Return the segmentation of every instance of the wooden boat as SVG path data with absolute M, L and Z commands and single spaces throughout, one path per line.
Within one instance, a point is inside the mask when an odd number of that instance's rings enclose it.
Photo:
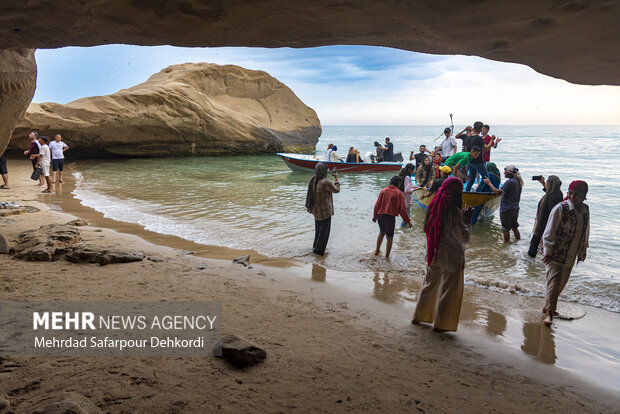
M 324 162 L 330 171 L 359 173 L 357 172 L 387 172 L 391 171 L 398 172 L 402 169 L 403 163 L 394 162 L 366 163 L 327 162 L 318 159 L 312 155 L 307 155 L 287 153 L 277 153 L 276 155 L 280 157 L 289 168 L 294 171 L 314 171 L 315 167 L 318 162 Z
M 478 222 L 493 215 L 494 212 L 499 208 L 501 195 L 497 195 L 491 192 L 469 192 L 463 191 L 462 200 L 463 198 L 463 207 L 482 207 L 481 211 L 478 217 Z M 421 198 L 425 193 L 429 192 L 425 190 L 420 189 L 413 191 L 413 201 L 421 208 L 426 209 L 432 200 L 432 196 Z

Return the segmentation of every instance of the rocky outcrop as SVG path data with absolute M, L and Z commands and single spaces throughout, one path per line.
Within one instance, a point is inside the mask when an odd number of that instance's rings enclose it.
M 44 225 L 37 229 L 23 232 L 18 235 L 16 245 L 10 248 L 10 252 L 17 259 L 31 261 L 51 261 L 63 259 L 75 263 L 96 263 L 102 265 L 140 261 L 147 257 L 143 251 L 130 251 L 91 245 L 82 243 L 80 234 L 77 228 L 68 223 L 63 225 L 55 224 Z
M 620 73 L 617 69 L 620 62 L 620 2 L 613 0 L 558 0 L 550 1 L 528 0 L 475 0 L 395 1 L 357 0 L 348 2 L 329 0 L 302 1 L 272 0 L 257 1 L 253 0 L 116 0 L 112 3 L 100 0 L 66 0 L 59 2 L 44 0 L 0 2 L 0 48 L 49 48 L 111 44 L 198 46 L 312 47 L 321 45 L 352 44 L 384 46 L 429 53 L 476 55 L 496 60 L 524 63 L 540 72 L 576 83 L 595 84 L 620 84 Z
M 22 117 L 29 105 L 35 90 L 37 69 L 34 57 L 34 50 L 16 49 L 0 50 L 0 155 L 3 153 L 17 123 Z
M 27 135 L 32 129 L 49 136 L 59 133 L 63 135 L 74 157 L 129 156 L 159 156 L 200 154 L 204 155 L 245 153 L 261 153 L 282 151 L 313 150 L 321 133 L 320 123 L 315 111 L 305 105 L 288 87 L 264 72 L 245 69 L 237 66 L 223 66 L 205 63 L 188 63 L 169 67 L 150 77 L 146 82 L 110 95 L 85 98 L 63 105 L 54 103 L 32 104 L 16 128 L 10 146 L 13 150 L 28 147 Z

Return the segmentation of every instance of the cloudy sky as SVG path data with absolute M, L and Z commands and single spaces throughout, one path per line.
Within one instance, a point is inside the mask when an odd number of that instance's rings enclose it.
M 452 112 L 457 126 L 481 118 L 494 125 L 583 124 L 620 124 L 620 87 L 575 85 L 539 74 L 527 66 L 496 62 L 476 57 L 430 55 L 385 48 L 361 46 L 334 46 L 305 49 L 223 48 L 181 48 L 166 46 L 152 47 L 110 45 L 87 48 L 37 49 L 38 76 L 34 102 L 68 102 L 86 96 L 109 94 L 145 81 L 151 75 L 170 65 L 187 62 L 205 62 L 234 65 L 265 71 L 286 84 L 308 105 L 316 110 L 323 125 L 444 125 L 449 119 Z

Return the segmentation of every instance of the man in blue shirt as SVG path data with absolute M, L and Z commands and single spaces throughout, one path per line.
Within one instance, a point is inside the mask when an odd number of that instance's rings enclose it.
M 500 207 L 500 218 L 505 243 L 510 241 L 510 231 L 512 230 L 516 240 L 520 240 L 520 233 L 518 229 L 519 225 L 518 220 L 519 208 L 519 204 L 523 182 L 520 174 L 518 168 L 513 165 L 505 166 L 504 174 L 507 179 L 499 190 L 494 186 L 489 178 L 485 177 L 483 180 L 495 194 L 501 194 Z
M 390 141 L 390 137 L 386 137 L 385 140 L 385 145 L 387 145 L 383 148 L 384 152 L 383 154 L 384 158 L 384 161 L 393 161 L 393 145 Z

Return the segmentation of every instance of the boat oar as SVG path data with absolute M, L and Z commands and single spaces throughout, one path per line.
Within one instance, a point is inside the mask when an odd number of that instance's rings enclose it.
M 451 132 L 452 134 L 454 129 L 453 118 L 453 114 L 450 114 L 451 124 L 452 125 L 451 128 L 452 132 Z M 436 141 L 444 135 L 444 133 L 443 133 L 433 140 L 434 143 Z

